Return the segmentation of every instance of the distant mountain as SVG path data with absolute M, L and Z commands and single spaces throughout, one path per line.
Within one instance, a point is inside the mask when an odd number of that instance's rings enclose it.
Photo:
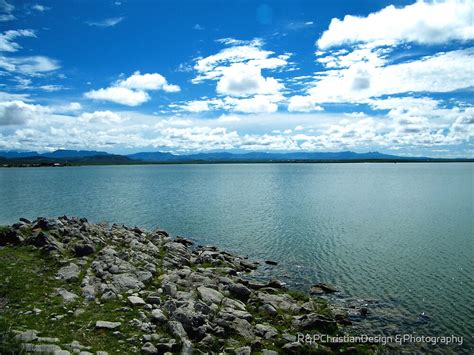
M 70 158 L 79 158 L 97 156 L 106 156 L 111 154 L 105 152 L 99 151 L 74 150 L 56 150 L 56 151 L 49 153 L 45 153 L 41 154 L 42 157 L 53 158 L 63 159 Z
M 170 153 L 164 152 L 141 152 L 139 153 L 138 153 L 127 155 L 127 157 L 134 160 L 138 160 L 150 162 L 160 162 L 175 161 L 179 159 L 180 158 Z
M 218 152 L 199 153 L 184 155 L 177 155 L 167 152 L 141 152 L 128 155 L 115 155 L 100 151 L 72 150 L 57 150 L 53 152 L 40 154 L 36 152 L 16 151 L 0 151 L 0 164 L 8 166 L 36 166 L 67 165 L 105 165 L 109 164 L 123 165 L 127 164 L 170 163 L 200 163 L 265 162 L 363 162 L 423 162 L 466 161 L 473 162 L 473 159 L 448 159 L 421 157 L 403 157 L 376 152 L 358 153 L 350 151 L 336 152 L 301 152 L 279 153 L 256 152 L 242 153 Z
M 282 153 L 251 152 L 247 153 L 213 152 L 209 153 L 200 153 L 185 155 L 174 155 L 170 153 L 156 152 L 147 152 L 128 155 L 129 158 L 149 162 L 222 162 L 245 161 L 299 161 L 306 160 L 311 161 L 318 160 L 353 160 L 396 159 L 404 159 L 401 157 L 384 154 L 378 152 L 358 153 L 348 151 L 343 152 L 304 152 Z
M 79 158 L 97 156 L 105 156 L 110 154 L 105 152 L 99 151 L 75 150 L 65 150 L 61 149 L 52 152 L 39 154 L 41 153 L 33 151 L 0 151 L 0 157 L 11 159 L 26 158 L 36 157 L 53 158 L 61 159 L 74 158 Z
M 29 151 L 0 151 L 0 157 L 11 159 L 21 158 L 28 157 L 38 156 L 39 155 L 37 152 Z

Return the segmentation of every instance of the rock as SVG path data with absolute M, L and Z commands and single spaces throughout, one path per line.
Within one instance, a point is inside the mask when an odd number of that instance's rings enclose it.
M 284 283 L 278 280 L 274 279 L 273 279 L 265 286 L 277 289 L 282 289 L 286 288 Z
M 27 352 L 31 352 L 49 354 L 53 354 L 57 351 L 61 351 L 62 350 L 58 345 L 50 344 L 35 344 L 25 343 L 27 344 L 22 344 L 22 348 Z
M 274 337 L 278 335 L 278 331 L 270 325 L 258 324 L 255 327 L 257 333 L 265 339 L 269 339 Z
M 63 299 L 65 303 L 69 303 L 75 301 L 75 300 L 78 296 L 77 295 L 66 290 L 62 288 L 60 288 L 56 290 L 57 295 L 61 296 Z
M 119 292 L 124 292 L 131 289 L 141 289 L 145 287 L 146 286 L 133 275 L 125 273 L 124 274 L 120 274 L 112 275 L 112 282 Z
M 34 330 L 27 330 L 25 331 L 20 333 L 15 336 L 15 339 L 22 342 L 30 342 L 35 341 L 38 337 L 38 332 Z
M 274 261 L 268 260 L 266 260 L 265 263 L 269 265 L 277 265 L 278 263 Z
M 336 287 L 330 284 L 326 283 L 319 283 L 317 284 L 312 286 L 313 289 L 314 287 L 316 291 L 317 288 L 319 288 L 325 292 L 328 293 L 340 292 L 336 289 Z
M 278 355 L 278 352 L 271 350 L 266 349 L 262 349 L 262 355 Z
M 55 351 L 54 351 L 53 355 L 70 355 L 71 353 L 69 351 L 65 350 L 57 350 Z
M 331 330 L 336 330 L 336 323 L 334 319 L 327 317 L 321 315 L 316 313 L 312 313 L 306 315 L 294 317 L 293 324 L 297 328 L 303 330 L 322 330 L 326 331 Z
M 194 244 L 191 240 L 178 236 L 177 236 L 175 240 L 175 242 L 180 243 L 187 247 L 192 245 Z
M 167 320 L 166 316 L 164 314 L 160 309 L 154 309 L 151 313 L 151 317 L 152 321 L 159 323 L 165 323 Z
M 72 282 L 77 281 L 80 273 L 80 269 L 78 265 L 72 263 L 67 266 L 63 267 L 58 271 L 57 275 L 59 278 L 68 282 Z
M 130 296 L 129 295 L 128 300 L 133 306 L 142 306 L 146 304 L 146 303 L 142 298 L 135 296 Z
M 180 322 L 176 321 L 169 321 L 168 324 L 170 330 L 173 335 L 177 337 L 181 340 L 188 339 L 187 333 L 186 332 L 183 326 Z
M 250 296 L 252 291 L 241 283 L 235 283 L 237 284 L 232 284 L 228 286 L 228 289 L 231 294 L 235 297 L 244 302 L 247 302 Z
M 147 302 L 150 304 L 155 305 L 159 305 L 161 302 L 161 300 L 159 296 L 155 294 L 154 294 L 147 296 Z
M 250 346 L 246 346 L 242 347 L 235 349 L 235 355 L 250 355 L 252 352 L 252 350 Z
M 98 329 L 116 329 L 120 327 L 121 323 L 119 322 L 101 321 L 97 321 L 95 326 L 97 330 Z
M 258 309 L 260 313 L 266 314 L 272 316 L 274 316 L 278 314 L 277 310 L 271 305 L 269 304 L 265 304 L 261 306 L 260 305 L 259 309 Z
M 24 240 L 20 234 L 19 235 L 16 231 L 9 229 L 4 231 L 0 231 L 0 246 L 11 245 L 17 245 L 22 244 Z
M 144 344 L 141 349 L 142 352 L 148 354 L 158 354 L 158 350 L 152 343 L 148 342 Z
M 79 243 L 74 246 L 74 250 L 75 256 L 80 257 L 86 256 L 91 254 L 95 252 L 95 248 L 93 245 L 85 243 Z
M 312 286 L 309 291 L 311 295 L 321 295 L 325 293 L 325 292 L 321 287 L 317 286 Z
M 220 304 L 224 297 L 224 295 L 218 291 L 214 290 L 214 289 L 203 286 L 201 286 L 197 288 L 198 293 L 203 302 L 204 302 L 209 305 L 210 304 Z
M 252 330 L 252 328 L 251 324 L 247 321 L 243 319 L 238 318 L 233 321 L 231 326 L 232 328 L 237 334 L 245 339 L 251 339 L 255 336 Z
M 173 298 L 176 298 L 177 294 L 177 289 L 176 285 L 167 283 L 169 284 L 163 284 L 163 289 L 165 293 L 166 294 Z

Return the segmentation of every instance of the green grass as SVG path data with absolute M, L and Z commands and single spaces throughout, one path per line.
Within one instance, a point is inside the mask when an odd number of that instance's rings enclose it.
M 134 309 L 121 312 L 117 310 L 126 305 L 126 301 L 117 299 L 100 304 L 92 303 L 83 305 L 82 300 L 65 305 L 60 296 L 50 296 L 58 286 L 77 293 L 80 286 L 80 280 L 75 283 L 67 284 L 54 278 L 60 266 L 52 259 L 41 255 L 38 250 L 28 247 L 5 247 L 0 250 L 0 297 L 9 300 L 6 308 L 0 310 L 0 336 L 5 344 L 4 349 L 0 349 L 1 354 L 13 352 L 15 344 L 11 342 L 11 338 L 2 335 L 14 329 L 19 330 L 36 329 L 43 337 L 56 337 L 60 339 L 62 344 L 77 340 L 83 345 L 92 347 L 91 351 L 104 350 L 112 354 L 130 353 L 135 351 L 130 344 L 121 337 L 104 330 L 99 331 L 95 329 L 96 320 L 118 321 L 122 323 L 119 329 L 122 334 L 126 334 L 126 338 L 143 335 L 142 331 L 133 327 L 128 323 L 134 318 L 139 318 L 138 310 Z M 37 315 L 27 315 L 23 313 L 34 308 L 38 308 L 43 311 Z M 83 308 L 85 312 L 78 316 L 73 315 L 75 308 Z M 51 315 L 66 315 L 62 319 L 53 321 Z M 164 329 L 157 329 L 157 333 L 169 336 Z

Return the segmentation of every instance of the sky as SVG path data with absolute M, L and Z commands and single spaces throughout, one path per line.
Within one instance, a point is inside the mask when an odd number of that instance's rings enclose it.
M 474 0 L 453 0 L 437 1 L 334 0 L 316 1 L 258 1 L 44 0 L 38 1 L 0 0 L 0 150 L 26 150 L 85 149 L 124 154 L 142 151 L 169 151 L 177 154 L 202 151 L 354 151 L 359 152 L 376 151 L 404 156 L 473 157 L 474 105 Z

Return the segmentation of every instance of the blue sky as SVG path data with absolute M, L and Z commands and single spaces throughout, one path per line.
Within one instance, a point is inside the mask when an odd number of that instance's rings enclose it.
M 472 0 L 422 1 L 139 1 L 22 1 L 0 0 L 0 150 L 95 149 L 121 153 L 156 150 L 178 152 L 221 150 L 242 151 L 371 151 L 375 150 L 401 155 L 456 156 L 473 157 L 474 88 L 474 4 Z

